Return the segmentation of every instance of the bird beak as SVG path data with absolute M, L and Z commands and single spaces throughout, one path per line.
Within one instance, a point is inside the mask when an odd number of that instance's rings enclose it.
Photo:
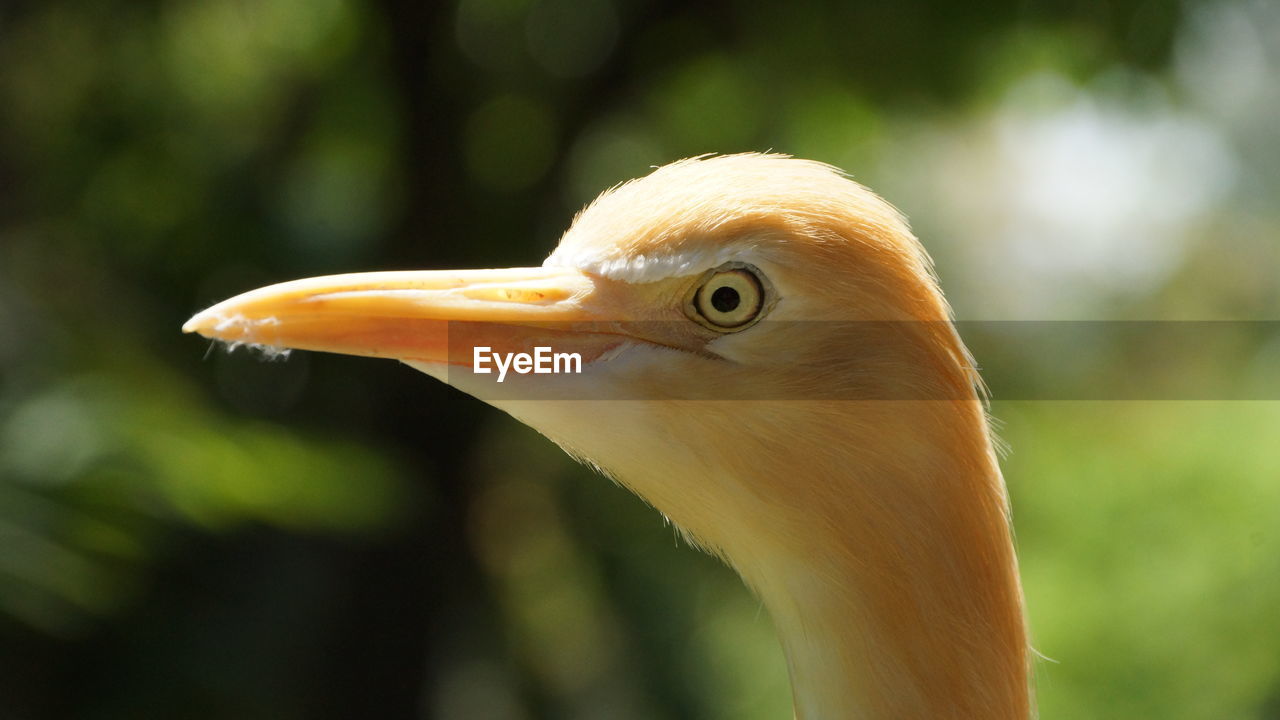
M 494 352 L 528 352 L 540 344 L 581 354 L 588 362 L 627 340 L 606 317 L 597 290 L 602 280 L 568 268 L 522 268 L 495 270 L 376 272 L 318 277 L 273 285 L 238 295 L 193 316 L 182 329 L 224 342 L 390 358 L 419 363 L 471 366 L 476 346 L 487 346 Z

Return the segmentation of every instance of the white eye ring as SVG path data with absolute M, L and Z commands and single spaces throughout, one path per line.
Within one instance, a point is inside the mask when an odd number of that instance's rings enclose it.
M 768 288 L 757 268 L 741 263 L 730 263 L 710 271 L 706 274 L 696 288 L 686 307 L 686 313 L 694 320 L 711 329 L 723 332 L 736 332 L 748 327 L 761 317 L 766 307 Z

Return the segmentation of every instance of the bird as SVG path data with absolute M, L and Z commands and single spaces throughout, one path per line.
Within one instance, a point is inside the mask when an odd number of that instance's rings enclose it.
M 578 213 L 552 253 L 539 268 L 385 271 L 307 278 L 249 291 L 195 314 L 182 329 L 228 343 L 396 359 L 514 416 L 653 506 L 693 544 L 731 566 L 771 615 L 785 656 L 796 720 L 939 718 L 1027 719 L 1034 714 L 1027 624 L 1006 490 L 981 377 L 956 328 L 929 255 L 896 208 L 834 166 L 772 152 L 684 158 L 607 190 Z

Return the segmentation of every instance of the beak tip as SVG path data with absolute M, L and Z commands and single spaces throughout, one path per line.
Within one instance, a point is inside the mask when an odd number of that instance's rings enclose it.
M 208 335 L 213 324 L 207 310 L 194 315 L 182 325 L 182 333 L 198 333 L 202 335 Z
M 227 316 L 210 308 L 194 315 L 182 325 L 182 333 L 194 333 L 212 339 L 225 339 L 229 336 L 244 334 L 245 329 L 242 324 L 229 320 Z

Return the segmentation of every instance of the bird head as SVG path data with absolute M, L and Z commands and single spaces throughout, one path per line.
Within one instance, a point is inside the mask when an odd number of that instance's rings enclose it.
M 813 518 L 808 503 L 828 504 L 830 497 L 785 484 L 785 468 L 770 481 L 744 487 L 723 468 L 759 461 L 783 444 L 823 451 L 822 442 L 866 444 L 868 459 L 884 454 L 885 438 L 895 430 L 883 409 L 865 404 L 861 419 L 832 408 L 829 400 L 972 396 L 973 376 L 924 252 L 895 208 L 828 165 L 779 155 L 745 154 L 686 159 L 609 190 L 581 211 L 543 267 L 499 270 L 383 272 L 328 276 L 278 284 L 233 297 L 194 316 L 183 330 L 232 343 L 395 358 L 509 412 L 644 497 L 702 545 L 733 559 L 734 535 L 761 537 L 756 524 L 779 525 L 778 506 L 796 507 L 798 518 Z M 500 383 L 499 356 L 548 348 L 547 368 L 555 370 L 555 354 L 578 354 L 581 372 L 506 372 Z M 750 512 L 741 506 L 746 497 L 757 504 Z M 477 347 L 488 349 L 477 368 Z

